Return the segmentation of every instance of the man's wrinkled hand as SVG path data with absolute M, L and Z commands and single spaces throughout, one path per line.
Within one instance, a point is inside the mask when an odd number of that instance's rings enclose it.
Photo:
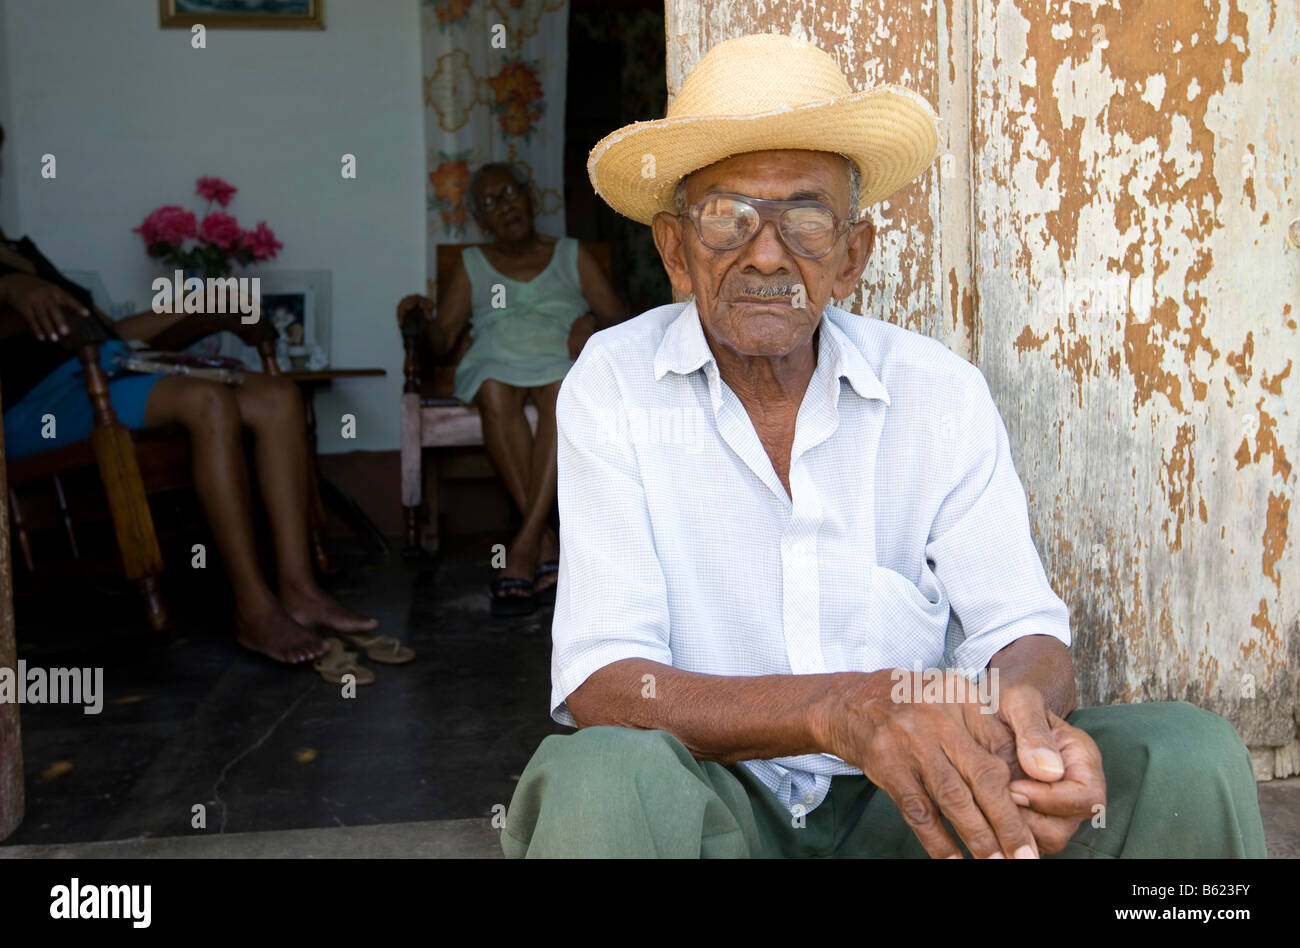
M 1050 854 L 1060 852 L 1074 835 L 1082 821 L 1094 817 L 1106 804 L 1106 786 L 1100 750 L 1087 732 L 1068 724 L 1048 709 L 1047 718 L 1064 767 L 1064 775 L 1052 782 L 1029 779 L 1013 779 L 1009 788 L 1014 799 L 1026 801 L 1021 807 L 1022 814 L 1038 842 L 1040 851 Z
M 974 723 L 973 734 L 977 742 L 1008 764 L 1011 776 L 1009 789 L 1043 854 L 1059 853 L 1077 830 L 1081 821 L 1094 815 L 1094 806 L 1105 804 L 1105 784 L 1099 749 L 1087 733 L 1069 725 L 1047 708 L 1041 692 L 1028 685 L 1014 685 L 1000 691 L 996 714 L 983 715 Z
M 862 676 L 859 687 L 837 695 L 826 727 L 832 754 L 861 769 L 870 780 L 889 795 L 926 851 L 934 858 L 961 858 L 961 851 L 941 823 L 940 816 L 947 819 L 971 853 L 978 858 L 1035 858 L 1039 854 L 1032 831 L 1010 793 L 1010 764 L 980 744 L 971 733 L 978 718 L 987 716 L 973 685 L 954 671 L 944 672 L 943 695 L 954 695 L 954 702 L 918 700 L 924 689 L 923 676 L 934 673 L 894 669 Z M 911 678 L 911 690 L 895 691 L 884 681 L 897 681 L 899 675 Z M 917 696 L 917 700 L 901 701 L 892 697 L 898 693 Z

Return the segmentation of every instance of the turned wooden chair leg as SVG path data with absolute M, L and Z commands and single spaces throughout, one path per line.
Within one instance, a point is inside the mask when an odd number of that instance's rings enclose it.
M 80 555 L 72 520 L 60 477 L 56 475 L 53 479 L 58 501 L 70 547 L 74 559 L 79 559 Z
M 166 630 L 168 618 L 161 594 L 160 582 L 157 575 L 151 575 L 137 580 L 136 584 L 144 599 L 150 628 L 157 633 Z
M 8 492 L 10 505 L 11 519 L 16 530 L 24 562 L 29 573 L 34 571 L 34 564 L 28 531 L 27 531 L 18 499 L 14 491 L 10 488 Z
M 440 544 L 439 472 L 436 453 L 423 464 L 424 502 L 421 512 L 424 525 L 420 540 L 421 547 L 430 552 L 438 552 Z
M 127 578 L 137 583 L 144 595 L 150 627 L 158 631 L 166 626 L 167 618 L 159 590 L 157 576 L 162 572 L 163 563 L 134 448 L 128 430 L 118 421 L 110 400 L 107 379 L 99 363 L 98 348 L 92 344 L 79 348 L 78 355 L 85 372 L 87 389 L 94 411 L 95 425 L 91 439 Z
M 406 548 L 404 552 L 408 555 L 418 552 L 420 547 L 419 527 L 423 485 L 421 413 L 420 397 L 417 392 L 407 391 L 401 396 L 400 433 L 401 499 L 405 514 Z
M 404 508 L 405 514 L 405 544 L 408 549 L 414 549 L 418 547 L 419 539 L 418 525 L 420 508 L 416 506 L 408 506 Z

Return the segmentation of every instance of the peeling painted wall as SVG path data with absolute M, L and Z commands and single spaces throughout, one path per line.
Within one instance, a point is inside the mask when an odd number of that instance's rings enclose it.
M 1070 607 L 1083 703 L 1184 699 L 1226 715 L 1250 745 L 1269 747 L 1294 743 L 1300 697 L 1300 588 L 1293 522 L 1300 452 L 1300 253 L 1284 240 L 1288 222 L 1300 215 L 1297 170 L 1300 136 L 1300 0 L 967 0 L 887 3 L 856 0 L 761 0 L 745 3 L 668 0 L 668 87 L 671 95 L 703 52 L 720 40 L 750 32 L 782 32 L 812 40 L 836 57 L 858 89 L 880 81 L 907 84 L 937 104 L 947 151 L 927 177 L 876 211 L 879 248 L 851 308 L 930 334 L 982 368 L 1001 409 L 1028 496 L 1036 541 L 1054 587 Z

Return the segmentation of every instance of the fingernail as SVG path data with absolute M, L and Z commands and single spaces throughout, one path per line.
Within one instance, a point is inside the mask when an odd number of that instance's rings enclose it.
M 1061 759 L 1057 753 L 1045 748 L 1041 748 L 1033 751 L 1033 759 L 1040 769 L 1053 775 L 1063 775 L 1064 769 Z
M 956 859 L 960 860 L 964 858 L 960 853 L 949 856 L 945 858 L 950 859 Z
M 1029 798 L 1023 794 L 1011 790 L 1010 794 L 1011 798 L 1017 805 L 1024 806 L 1029 806 L 1030 802 Z
M 1013 858 L 1018 859 L 1032 859 L 1037 858 L 1032 847 L 1026 844 L 1016 850 Z
M 1005 856 L 999 851 L 992 854 L 986 858 L 993 859 L 1005 859 Z

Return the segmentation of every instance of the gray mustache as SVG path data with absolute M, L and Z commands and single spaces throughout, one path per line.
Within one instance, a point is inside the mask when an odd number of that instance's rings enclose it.
M 757 286 L 739 288 L 740 295 L 763 297 L 792 296 L 796 294 L 798 284 L 770 284 Z

